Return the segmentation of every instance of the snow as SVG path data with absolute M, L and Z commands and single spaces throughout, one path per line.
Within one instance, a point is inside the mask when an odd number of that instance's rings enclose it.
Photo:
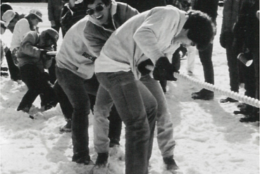
M 174 126 L 174 137 L 176 141 L 175 156 L 177 163 L 184 174 L 259 174 L 259 123 L 240 123 L 239 120 L 243 115 L 234 115 L 232 111 L 237 110 L 237 103 L 231 103 L 223 104 L 218 101 L 226 96 L 216 92 L 214 100 L 208 101 L 195 100 L 191 99 L 191 93 L 201 89 L 197 86 L 187 81 L 180 79 L 176 82 L 168 82 L 168 91 L 166 95 Z M 93 173 L 92 166 L 81 165 L 71 162 L 72 150 L 71 133 L 59 133 L 59 127 L 65 124 L 64 118 L 58 105 L 54 108 L 41 114 L 37 114 L 34 120 L 28 118 L 28 115 L 21 112 L 17 112 L 16 109 L 22 97 L 26 91 L 26 86 L 22 83 L 13 82 L 8 78 L 0 77 L 0 170 L 0 174 L 84 174 Z M 227 62 L 224 49 L 219 45 L 219 36 L 222 20 L 222 7 L 220 7 L 218 13 L 219 15 L 217 19 L 218 27 L 218 32 L 214 41 L 213 60 L 215 75 L 215 85 L 224 89 L 229 89 L 229 80 Z M 47 16 L 47 7 L 46 3 L 14 3 L 13 6 L 15 10 L 22 13 L 26 13 L 33 7 L 39 9 L 43 12 L 43 19 L 45 21 L 38 26 L 42 29 L 50 26 Z M 155 138 L 152 156 L 150 160 L 150 174 L 168 174 L 164 169 L 161 155 Z M 109 171 L 106 173 L 115 174 L 124 174 L 124 162 L 114 156 L 109 159 Z M 89 129 L 90 143 L 90 152 L 93 162 L 96 158 L 96 154 L 93 146 L 93 127 L 92 122 L 93 116 L 90 114 L 90 124 Z M 202 67 L 198 55 L 196 59 L 195 72 L 193 77 L 200 80 L 204 81 Z M 6 32 L 2 38 L 8 44 L 10 44 L 11 36 L 10 32 Z M 181 73 L 186 74 L 186 60 L 182 60 Z M 121 140 L 121 150 L 124 151 L 125 136 L 123 130 Z M 40 106 L 38 97 L 35 105 L 35 109 Z M 242 85 L 239 93 L 244 94 Z M 60 39 L 58 43 L 60 44 L 62 40 Z

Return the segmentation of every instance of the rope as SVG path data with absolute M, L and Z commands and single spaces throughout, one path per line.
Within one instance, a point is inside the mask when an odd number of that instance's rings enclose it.
M 191 82 L 203 88 L 207 89 L 211 91 L 217 92 L 225 95 L 229 97 L 237 100 L 242 101 L 242 102 L 255 107 L 260 108 L 260 101 L 256 99 L 246 96 L 240 94 L 236 92 L 225 90 L 208 83 L 200 81 L 190 77 L 189 76 L 174 72 L 174 77 L 186 80 Z

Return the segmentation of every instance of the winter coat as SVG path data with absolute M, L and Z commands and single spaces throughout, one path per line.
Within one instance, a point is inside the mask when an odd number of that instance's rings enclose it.
M 259 21 L 256 15 L 256 13 L 259 9 L 259 0 L 256 0 L 252 1 L 244 1 L 244 2 L 239 13 L 238 19 L 234 27 L 234 35 L 236 39 L 238 39 L 239 42 L 245 43 L 246 48 L 247 48 L 251 51 L 259 51 Z
M 61 13 L 63 6 L 62 0 L 49 0 L 48 3 L 48 17 L 49 21 L 60 21 Z
M 70 71 L 84 79 L 88 79 L 92 77 L 94 73 L 94 59 L 99 53 L 104 44 L 109 37 L 113 31 L 112 30 L 108 30 L 103 27 L 93 23 L 90 17 L 91 16 L 87 16 L 81 20 L 71 27 L 65 36 L 63 42 L 59 51 L 56 57 L 57 66 L 60 68 L 64 68 L 70 70 Z M 117 29 L 121 25 L 128 19 L 138 12 L 127 5 L 128 4 L 112 2 L 111 12 L 113 15 L 112 21 Z M 91 37 L 91 40 L 86 39 Z M 92 41 L 93 43 L 89 42 Z
M 124 3 L 116 2 L 112 0 L 111 3 L 111 8 L 112 22 L 115 29 L 108 29 L 98 24 L 90 17 L 84 30 L 85 36 L 86 37 L 89 48 L 94 54 L 95 57 L 98 57 L 103 46 L 112 33 L 125 22 L 133 16 L 134 16 L 139 13 L 138 12 L 137 10 L 128 5 Z
M 37 45 L 39 42 L 39 34 L 35 31 L 31 31 L 26 34 L 20 45 L 19 49 L 17 53 L 18 59 L 18 66 L 21 67 L 27 64 L 33 64 L 37 66 L 40 70 L 42 73 L 44 70 L 44 66 L 43 61 L 41 58 L 41 54 L 43 50 L 43 49 L 38 48 Z
M 231 32 L 234 25 L 237 20 L 239 13 L 239 11 L 242 5 L 242 0 L 225 0 L 224 3 L 223 13 L 223 17 L 221 33 L 227 32 Z
M 197 10 L 199 10 L 205 13 L 211 17 L 212 21 L 216 24 L 217 13 L 218 5 L 218 0 L 194 0 L 192 9 Z
M 19 47 L 25 35 L 30 31 L 31 31 L 30 25 L 28 19 L 24 18 L 23 18 L 19 20 L 16 24 L 14 28 L 11 44 L 10 49 L 11 51 L 15 48 Z
M 165 7 L 157 7 L 150 10 L 137 15 L 133 17 L 116 30 L 107 41 L 95 63 L 95 73 L 107 72 L 132 71 L 137 79 L 139 79 L 140 75 L 137 68 L 138 64 L 143 61 L 149 58 L 152 60 L 153 64 L 161 57 L 166 56 L 171 59 L 173 54 L 180 45 L 180 43 L 174 42 L 174 37 L 178 35 L 181 31 L 184 25 L 188 18 L 184 11 L 179 10 L 175 7 L 169 5 Z

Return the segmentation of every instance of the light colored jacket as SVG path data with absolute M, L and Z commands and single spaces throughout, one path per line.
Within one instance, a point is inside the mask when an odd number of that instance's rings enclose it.
M 84 79 L 90 79 L 94 74 L 94 63 L 93 58 L 98 56 L 103 46 L 114 30 L 110 30 L 103 27 L 95 23 L 90 16 L 87 16 L 72 26 L 68 31 L 65 36 L 62 44 L 60 49 L 57 54 L 56 58 L 57 66 L 60 68 L 68 69 L 68 70 Z M 125 21 L 138 13 L 137 11 L 126 4 L 122 3 L 117 3 L 113 0 L 111 10 L 113 25 L 117 28 L 122 25 Z
M 138 64 L 146 59 L 150 58 L 154 64 L 161 57 L 166 55 L 169 59 L 175 51 L 181 44 L 174 41 L 174 37 L 178 35 L 182 29 L 188 17 L 185 12 L 180 10 L 175 7 L 171 6 L 164 7 L 157 7 L 150 10 L 142 13 L 133 17 L 116 30 L 107 41 L 95 63 L 95 73 L 108 72 L 131 71 L 135 74 L 136 78 L 141 77 L 137 69 Z
M 84 30 L 85 36 L 86 37 L 89 48 L 93 53 L 94 51 L 94 56 L 98 57 L 102 48 L 106 42 L 107 40 L 114 31 L 129 19 L 139 13 L 138 12 L 138 11 L 130 6 L 124 3 L 116 2 L 113 0 L 111 2 L 111 10 L 112 22 L 115 29 L 108 29 L 98 24 L 90 17 Z
M 11 44 L 10 49 L 11 51 L 15 48 L 19 47 L 25 35 L 30 31 L 31 31 L 29 21 L 25 18 L 23 18 L 19 20 L 16 24 L 14 28 Z

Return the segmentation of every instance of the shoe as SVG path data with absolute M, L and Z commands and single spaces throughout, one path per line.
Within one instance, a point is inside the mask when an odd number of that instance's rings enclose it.
M 229 103 L 237 102 L 239 101 L 228 97 L 224 99 L 222 99 L 221 98 L 220 103 L 224 103 L 231 102 Z
M 60 132 L 62 133 L 67 132 L 71 132 L 72 131 L 71 126 L 71 120 L 68 120 L 66 124 L 67 125 L 65 125 L 61 127 L 60 128 Z
M 1 75 L 0 76 L 7 77 L 9 76 L 9 74 L 5 72 L 1 72 Z
M 179 168 L 176 163 L 173 157 L 174 156 L 169 156 L 171 157 L 164 157 L 163 160 L 166 166 L 166 169 L 169 170 L 178 170 Z
M 240 122 L 254 122 L 259 121 L 259 115 L 257 114 L 253 114 L 251 115 L 247 115 L 243 118 L 240 119 Z
M 26 113 L 29 113 L 30 109 L 30 108 L 31 107 L 27 106 L 22 108 L 20 106 L 19 108 L 18 106 L 17 111 L 22 111 Z
M 214 97 L 214 93 L 211 91 L 204 89 L 203 89 L 198 92 L 192 93 L 192 98 L 194 99 L 209 100 L 213 99 Z
M 91 160 L 89 155 L 87 155 L 84 153 L 82 154 L 74 154 L 72 158 L 72 161 L 77 163 L 80 164 L 89 165 L 94 164 L 92 160 Z
M 108 159 L 108 153 L 98 153 L 98 156 L 96 160 L 95 165 L 101 167 L 105 167 L 107 165 Z
M 6 67 L 1 67 L 1 71 L 8 71 L 8 68 Z

